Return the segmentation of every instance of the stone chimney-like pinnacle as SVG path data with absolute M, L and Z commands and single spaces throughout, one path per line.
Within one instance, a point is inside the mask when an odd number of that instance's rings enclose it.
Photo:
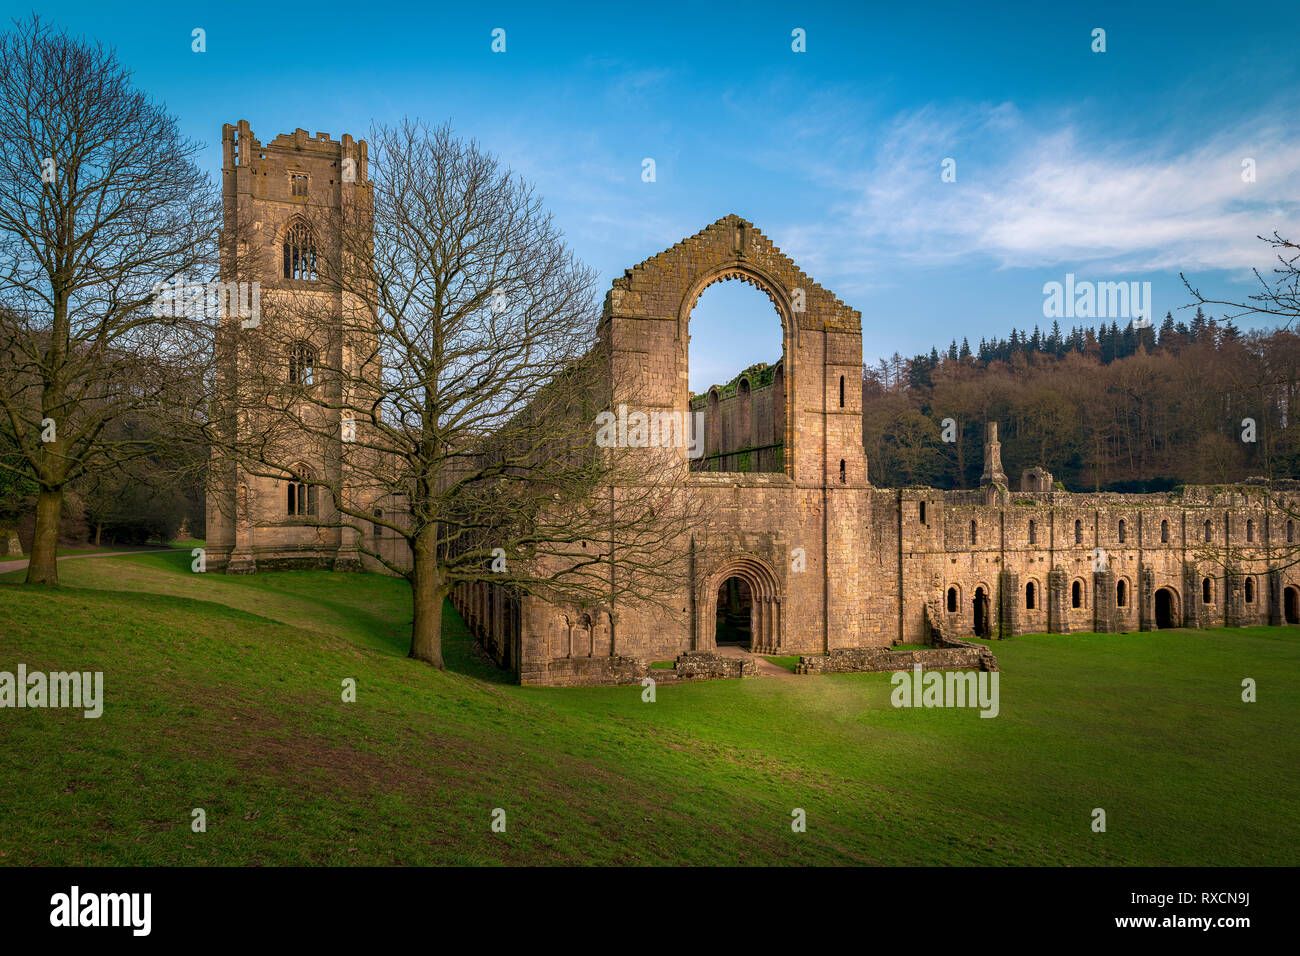
M 997 483 L 1006 486 L 1007 480 L 1002 467 L 999 442 L 996 422 L 988 422 L 987 427 L 987 437 L 984 447 L 984 469 L 981 478 L 981 486 Z

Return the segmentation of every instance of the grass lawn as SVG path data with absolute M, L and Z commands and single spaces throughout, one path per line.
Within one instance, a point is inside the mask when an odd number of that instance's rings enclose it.
M 477 657 L 458 618 L 448 610 L 445 673 L 407 661 L 408 585 L 391 578 L 311 572 L 237 576 L 191 574 L 189 550 L 66 562 L 58 590 L 20 587 L 21 571 L 0 578 L 0 670 L 103 670 L 106 704 L 97 721 L 65 710 L 0 709 L 0 864 L 732 863 L 1023 864 L 1300 864 L 1300 781 L 1296 727 L 1300 722 L 1300 628 L 1024 637 L 995 644 L 1001 667 L 1000 716 L 982 720 L 976 710 L 893 709 L 889 675 L 790 676 L 658 687 L 656 703 L 642 703 L 642 688 L 520 688 Z M 1241 680 L 1258 681 L 1258 703 L 1241 702 Z M 191 832 L 191 809 L 207 811 L 207 833 Z M 807 833 L 791 832 L 792 809 L 807 811 Z M 1091 832 L 1092 810 L 1107 810 L 1107 833 Z M 506 810 L 506 833 L 490 830 L 494 807 Z M 357 703 L 340 700 L 345 678 L 356 679 Z

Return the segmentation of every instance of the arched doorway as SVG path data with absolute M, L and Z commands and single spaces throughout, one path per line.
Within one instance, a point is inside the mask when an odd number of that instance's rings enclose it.
M 753 629 L 753 601 L 749 585 L 739 577 L 731 576 L 724 581 L 718 591 L 715 633 L 715 645 L 720 646 L 737 646 L 749 649 L 752 643 Z
M 1300 590 L 1293 586 L 1287 586 L 1284 591 L 1284 610 L 1285 622 L 1289 625 L 1300 625 Z
M 715 571 L 700 581 L 697 589 L 696 649 L 704 649 L 720 646 L 739 646 L 757 653 L 775 654 L 781 642 L 782 612 L 776 575 L 765 561 L 753 555 L 734 554 Z
M 973 603 L 974 634 L 978 637 L 986 637 L 989 633 L 989 603 L 987 594 L 983 586 L 976 588 Z
M 1156 627 L 1160 629 L 1172 628 L 1178 626 L 1177 617 L 1176 595 L 1170 588 L 1160 588 L 1155 593 L 1155 619 Z

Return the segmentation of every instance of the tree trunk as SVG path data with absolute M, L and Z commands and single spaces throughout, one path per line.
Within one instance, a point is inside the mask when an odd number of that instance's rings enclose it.
M 26 584 L 57 585 L 57 547 L 61 514 L 62 492 L 42 489 L 38 496 L 34 537 L 26 578 Z
M 443 603 L 446 593 L 442 583 L 432 545 L 432 534 L 418 538 L 413 549 L 413 564 L 411 577 L 413 606 L 412 641 L 408 657 L 425 662 L 439 669 L 444 669 L 441 645 L 441 630 Z

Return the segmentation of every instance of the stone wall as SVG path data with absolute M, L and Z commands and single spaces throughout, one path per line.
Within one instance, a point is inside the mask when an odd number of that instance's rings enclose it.
M 751 223 L 732 214 L 634 266 L 612 283 L 593 345 L 608 361 L 609 403 L 648 415 L 690 410 L 688 367 L 691 312 L 704 288 L 728 279 L 752 284 L 770 299 L 782 329 L 782 354 L 766 376 L 737 376 L 734 390 L 714 391 L 717 414 L 707 417 L 705 446 L 724 453 L 726 471 L 692 471 L 686 448 L 681 448 L 680 479 L 703 501 L 706 518 L 677 544 L 690 561 L 690 582 L 655 605 L 554 605 L 484 582 L 457 587 L 451 599 L 491 658 L 529 684 L 622 683 L 732 676 L 738 662 L 714 655 L 718 590 L 737 577 L 750 592 L 752 648 L 762 653 L 800 655 L 804 673 L 928 667 L 997 667 L 988 649 L 956 640 L 963 634 L 1006 638 L 1021 633 L 1119 632 L 1168 626 L 1239 626 L 1300 620 L 1300 568 L 1285 567 L 1276 554 L 1298 540 L 1293 521 L 1255 485 L 1183 489 L 1167 495 L 1069 494 L 1044 469 L 1028 469 L 1013 493 L 1002 470 L 996 426 L 988 427 L 982 487 L 964 491 L 872 488 L 862 443 L 862 316 L 808 276 Z M 227 235 L 261 230 L 268 284 L 274 288 L 276 236 L 303 203 L 349 212 L 351 192 L 336 180 L 339 161 L 359 159 L 358 188 L 365 182 L 365 144 L 296 132 L 262 145 L 243 123 L 224 129 Z M 282 479 L 219 472 L 208 511 L 209 570 L 291 567 L 361 568 L 356 533 L 285 514 Z M 739 454 L 747 445 L 780 446 L 780 456 L 750 458 L 748 474 Z M 371 548 L 400 559 L 404 544 L 375 533 Z M 311 177 L 306 197 L 288 192 L 294 169 Z M 1300 501 L 1300 486 L 1275 485 L 1292 508 Z M 650 670 L 648 661 L 673 659 L 674 670 Z M 1210 552 L 1233 549 L 1225 569 Z M 374 499 L 365 508 L 385 509 L 401 503 Z M 290 285 L 280 291 L 305 297 L 316 293 Z M 341 308 L 340 302 L 322 302 L 327 316 Z M 340 457 L 325 448 L 322 463 Z
M 958 640 L 945 640 L 943 646 L 933 648 L 925 647 L 888 649 L 872 647 L 836 649 L 825 655 L 801 656 L 796 667 L 796 674 L 817 674 L 867 672 L 890 672 L 908 670 L 919 664 L 925 670 L 959 670 L 998 671 L 997 659 L 986 646 Z
M 757 676 L 757 663 L 752 659 L 728 657 L 706 652 L 692 652 L 678 656 L 672 668 L 654 668 L 647 659 L 620 656 L 564 659 L 547 661 L 541 669 L 527 671 L 521 674 L 521 683 L 551 686 L 579 686 L 640 684 L 648 676 L 658 685 L 700 680 L 731 679 Z

